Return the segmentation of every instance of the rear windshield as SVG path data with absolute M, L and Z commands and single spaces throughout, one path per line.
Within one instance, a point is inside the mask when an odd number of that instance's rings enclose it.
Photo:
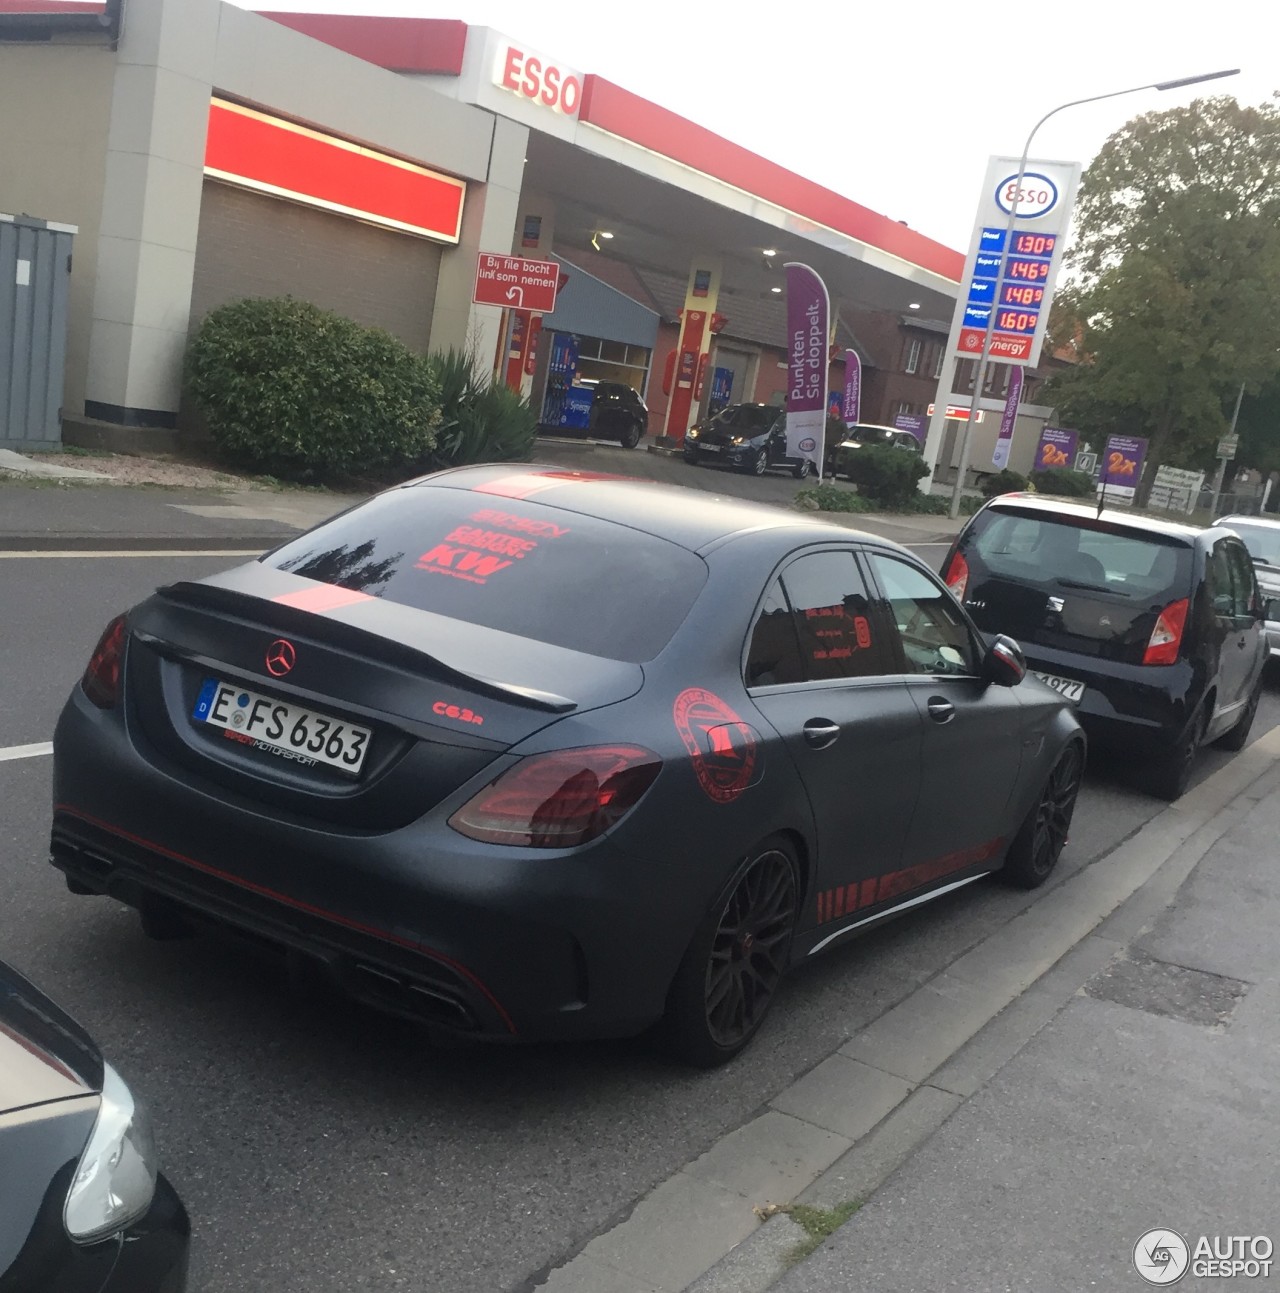
M 1239 535 L 1253 560 L 1280 567 L 1280 525 L 1272 526 L 1227 520 L 1219 523 Z
M 988 572 L 1047 587 L 1057 584 L 1134 599 L 1141 602 L 1159 601 L 1163 604 L 1188 594 L 1192 551 L 1184 542 L 1125 530 L 1105 522 L 1048 519 L 1035 515 L 1007 513 L 993 510 L 986 513 L 986 523 L 974 536 L 973 548 Z
M 536 504 L 462 490 L 419 486 L 385 493 L 262 558 L 277 569 L 463 621 L 598 656 L 638 663 L 657 656 L 684 618 L 705 582 L 706 566 L 695 554 L 663 539 L 604 520 Z

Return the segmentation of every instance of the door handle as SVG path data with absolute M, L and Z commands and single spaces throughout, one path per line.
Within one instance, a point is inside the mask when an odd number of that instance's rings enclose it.
M 816 749 L 826 748 L 835 742 L 839 737 L 841 730 L 839 725 L 828 720 L 815 717 L 804 724 L 803 733 L 805 741 L 812 747 Z
M 940 724 L 946 724 L 955 717 L 955 708 L 952 703 L 940 697 L 933 697 L 928 700 L 927 707 L 930 718 Z

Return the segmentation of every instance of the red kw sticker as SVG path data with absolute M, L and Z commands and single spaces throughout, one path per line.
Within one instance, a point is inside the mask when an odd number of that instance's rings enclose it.
M 700 788 L 716 803 L 729 803 L 738 798 L 751 783 L 757 760 L 757 746 L 754 731 L 721 699 L 703 688 L 688 688 L 677 696 L 673 709 L 673 720 L 688 754 Z

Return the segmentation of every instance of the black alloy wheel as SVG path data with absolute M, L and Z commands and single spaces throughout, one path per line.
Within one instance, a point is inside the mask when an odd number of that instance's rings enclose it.
M 1222 748 L 1236 753 L 1245 747 L 1259 706 L 1262 690 L 1262 680 L 1260 676 L 1247 702 L 1244 710 L 1239 720 L 1223 737 L 1219 738 L 1218 745 Z
M 715 1067 L 742 1051 L 761 1026 L 789 962 L 790 948 L 798 912 L 799 893 L 795 857 L 785 841 L 777 837 L 758 845 L 734 880 L 728 892 L 696 932 L 671 988 L 664 1023 L 668 1041 L 679 1057 L 699 1067 Z
M 1193 717 L 1181 737 L 1152 767 L 1151 789 L 1155 795 L 1168 801 L 1176 801 L 1187 789 L 1207 724 L 1206 713 L 1202 710 Z
M 1047 777 L 1039 797 L 1010 846 L 1000 877 L 1015 887 L 1030 889 L 1043 884 L 1055 867 L 1066 844 L 1082 778 L 1084 765 L 1083 748 L 1073 741 L 1063 751 Z
M 639 422 L 633 420 L 628 424 L 619 437 L 621 446 L 628 449 L 633 449 L 638 445 L 643 433 Z
M 807 459 L 803 459 L 792 469 L 794 477 L 798 480 L 802 480 L 811 474 L 813 467 L 811 460 Z
M 768 465 L 767 452 L 763 449 L 759 449 L 750 464 L 750 471 L 757 476 L 764 476 Z

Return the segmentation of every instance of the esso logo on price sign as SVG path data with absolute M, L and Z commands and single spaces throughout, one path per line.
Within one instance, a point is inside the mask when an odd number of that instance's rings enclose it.
M 513 92 L 529 101 L 571 117 L 576 115 L 580 105 L 582 90 L 582 80 L 579 74 L 563 68 L 541 55 L 509 45 L 499 59 L 494 81 L 502 88 Z
M 1027 172 L 1023 177 L 1019 188 L 1016 173 L 1008 176 L 996 187 L 995 198 L 998 208 L 1007 215 L 1011 213 L 1016 202 L 1018 218 L 1035 218 L 1048 213 L 1057 203 L 1059 195 L 1057 186 L 1049 177 L 1042 174 Z

